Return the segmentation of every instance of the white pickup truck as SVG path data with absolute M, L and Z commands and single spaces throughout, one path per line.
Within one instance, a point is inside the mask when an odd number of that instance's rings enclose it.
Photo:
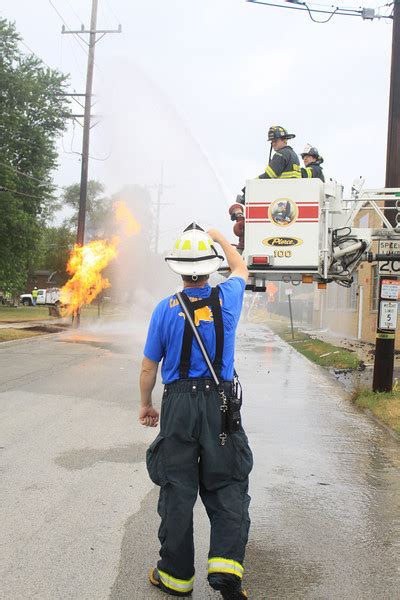
M 48 289 L 38 289 L 37 291 L 38 293 L 36 301 L 36 305 L 50 305 L 57 306 L 61 304 L 60 299 L 60 288 L 50 288 Z M 33 298 L 31 293 L 28 293 L 20 295 L 20 302 L 25 306 L 33 306 Z

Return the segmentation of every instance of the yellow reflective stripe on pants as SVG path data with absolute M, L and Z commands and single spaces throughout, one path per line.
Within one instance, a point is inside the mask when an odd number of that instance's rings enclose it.
M 193 587 L 194 580 L 194 576 L 188 580 L 181 580 L 173 577 L 162 571 L 157 568 L 160 579 L 164 586 L 175 591 L 184 593 L 192 591 Z
M 280 176 L 280 178 L 284 179 L 295 178 L 301 178 L 301 172 L 293 171 L 286 171 L 288 172 L 283 172 Z
M 240 563 L 233 560 L 219 557 L 215 557 L 208 560 L 208 573 L 228 573 L 233 574 L 240 578 L 243 578 L 244 569 Z
M 265 170 L 266 174 L 271 178 L 277 178 L 277 175 L 273 169 L 269 166 L 267 166 Z

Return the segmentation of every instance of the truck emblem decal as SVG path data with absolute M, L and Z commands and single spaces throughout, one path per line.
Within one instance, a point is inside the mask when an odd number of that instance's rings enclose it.
M 303 240 L 293 237 L 271 237 L 263 240 L 262 243 L 267 246 L 274 246 L 274 247 L 278 246 L 280 247 L 297 246 L 303 243 Z
M 270 220 L 277 225 L 282 226 L 288 226 L 292 224 L 297 220 L 298 216 L 298 207 L 296 203 L 292 200 L 288 198 L 278 198 L 269 206 L 268 215 Z

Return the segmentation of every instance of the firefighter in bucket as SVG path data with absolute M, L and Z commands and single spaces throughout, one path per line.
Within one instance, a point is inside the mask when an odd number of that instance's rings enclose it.
M 257 177 L 260 179 L 297 179 L 302 177 L 300 162 L 298 156 L 291 146 L 288 145 L 288 140 L 293 139 L 296 135 L 289 133 L 283 126 L 271 126 L 268 131 L 268 141 L 271 143 L 269 161 L 267 166 L 264 172 Z M 229 212 L 232 221 L 236 221 L 233 230 L 235 234 L 239 239 L 237 246 L 238 250 L 242 252 L 244 248 L 244 218 L 245 188 L 242 189 L 243 195 L 237 196 L 236 203 L 230 207 Z M 274 153 L 271 158 L 272 150 Z

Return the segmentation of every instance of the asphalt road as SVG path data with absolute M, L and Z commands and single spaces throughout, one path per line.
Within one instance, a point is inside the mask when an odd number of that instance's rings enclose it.
M 75 334 L 71 332 L 0 346 L 0 389 L 1 551 L 0 597 L 6 599 L 75 600 L 160 600 L 163 595 L 146 584 L 147 569 L 157 561 L 157 490 L 148 478 L 144 463 L 145 449 L 156 433 L 137 424 L 137 381 L 145 324 L 139 326 L 126 324 Z M 245 584 L 254 600 L 295 598 L 400 599 L 400 444 L 385 431 L 353 407 L 332 377 L 310 363 L 262 327 L 253 325 L 241 326 L 237 362 L 245 392 L 244 422 L 254 451 L 255 465 L 251 480 L 252 524 L 247 556 Z M 197 568 L 194 600 L 220 597 L 208 588 L 205 577 L 209 529 L 203 507 L 197 504 L 195 521 Z

